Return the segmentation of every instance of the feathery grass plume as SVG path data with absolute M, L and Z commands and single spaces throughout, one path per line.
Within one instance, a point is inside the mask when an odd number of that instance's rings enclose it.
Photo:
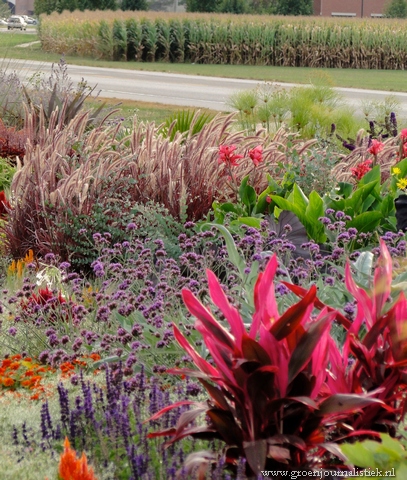
M 369 150 L 371 140 L 364 130 L 360 130 L 356 138 L 355 147 L 348 155 L 342 156 L 341 161 L 334 166 L 332 173 L 333 178 L 335 178 L 339 181 L 349 181 L 352 177 L 352 168 L 356 168 L 358 164 L 372 157 Z M 377 163 L 380 167 L 382 174 L 382 180 L 384 180 L 388 177 L 391 165 L 393 165 L 398 162 L 399 137 L 391 137 L 383 141 L 383 148 L 377 155 Z
M 315 141 L 295 141 L 285 130 L 280 129 L 272 140 L 262 128 L 249 137 L 242 131 L 235 131 L 234 115 L 218 115 L 195 134 L 192 126 L 188 132 L 175 134 L 172 141 L 161 134 L 161 127 L 153 123 L 139 124 L 136 119 L 130 136 L 121 136 L 121 125 L 101 126 L 89 132 L 86 128 L 90 114 L 84 113 L 75 116 L 68 125 L 64 126 L 63 117 L 54 109 L 47 123 L 44 114 L 31 113 L 27 115 L 27 131 L 36 131 L 36 143 L 28 141 L 23 165 L 19 164 L 11 186 L 11 210 L 8 224 L 4 227 L 9 251 L 14 258 L 22 258 L 31 247 L 40 257 L 51 250 L 62 259 L 71 259 L 72 248 L 78 241 L 75 219 L 81 219 L 92 232 L 109 231 L 119 241 L 125 233 L 125 227 L 131 221 L 131 206 L 137 203 L 145 204 L 152 201 L 163 205 L 172 217 L 184 220 L 197 220 L 206 216 L 215 200 L 227 201 L 233 198 L 234 192 L 227 177 L 228 171 L 217 160 L 220 145 L 238 145 L 238 153 L 246 157 L 234 170 L 237 183 L 250 174 L 250 183 L 259 193 L 267 187 L 267 171 L 273 175 L 278 163 L 287 164 L 294 149 L 300 155 L 313 145 Z M 248 152 L 259 145 L 263 149 L 263 162 L 255 168 L 248 157 Z

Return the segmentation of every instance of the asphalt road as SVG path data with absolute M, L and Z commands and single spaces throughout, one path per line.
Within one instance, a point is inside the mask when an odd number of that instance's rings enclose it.
M 261 83 L 260 81 L 184 75 L 180 74 L 104 68 L 68 65 L 68 74 L 75 83 L 85 79 L 90 86 L 95 86 L 101 97 L 135 100 L 191 107 L 209 108 L 214 110 L 223 111 L 232 110 L 227 104 L 228 99 L 232 93 L 243 90 L 252 89 Z M 407 118 L 407 93 L 399 93 L 371 90 L 337 88 L 347 103 L 360 113 L 362 112 L 362 104 L 366 101 L 382 102 L 386 96 L 393 95 L 400 104 L 398 115 Z M 10 70 L 15 70 L 21 77 L 26 79 L 40 71 L 49 74 L 51 67 L 50 63 L 21 60 L 11 60 L 6 67 Z M 292 88 L 294 84 L 273 83 L 273 88 Z

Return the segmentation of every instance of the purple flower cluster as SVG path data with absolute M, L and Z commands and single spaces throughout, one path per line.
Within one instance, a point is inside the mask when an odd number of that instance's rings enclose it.
M 194 399 L 203 392 L 195 382 L 166 383 L 157 377 L 148 378 L 142 366 L 137 374 L 125 380 L 123 365 L 117 364 L 105 371 L 105 386 L 85 380 L 83 374 L 72 378 L 73 383 L 79 385 L 79 392 L 73 397 L 62 383 L 58 384 L 59 418 L 51 415 L 47 401 L 43 403 L 41 410 L 41 419 L 37 435 L 33 429 L 28 432 L 25 425 L 20 430 L 14 426 L 12 434 L 12 442 L 23 451 L 28 441 L 31 451 L 37 447 L 52 453 L 55 442 L 62 443 L 63 437 L 68 436 L 71 445 L 79 451 L 87 450 L 89 462 L 98 470 L 109 464 L 114 466 L 114 478 L 126 478 L 130 480 L 167 478 L 174 480 L 191 478 L 187 472 L 182 473 L 185 456 L 194 448 L 196 441 L 186 440 L 164 449 L 164 439 L 149 438 L 150 433 L 159 429 L 167 429 L 175 427 L 179 416 L 189 408 L 185 405 L 170 411 L 158 420 L 146 422 L 148 418 L 175 401 Z M 223 462 L 216 463 L 220 450 L 216 442 L 201 442 L 200 446 L 213 451 L 215 462 L 213 472 L 208 478 L 214 480 L 231 478 L 223 469 Z M 246 478 L 242 475 L 236 478 Z

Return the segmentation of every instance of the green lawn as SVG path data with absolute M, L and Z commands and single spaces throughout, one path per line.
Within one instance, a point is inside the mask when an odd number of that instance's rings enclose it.
M 274 81 L 296 83 L 306 83 L 324 80 L 334 86 L 407 92 L 406 71 L 373 70 L 323 69 L 286 67 L 252 66 L 220 65 L 176 64 L 101 61 L 86 58 L 67 56 L 66 60 L 68 64 L 144 70 L 211 76 L 251 79 L 263 81 Z M 23 43 L 28 43 L 37 40 L 35 31 L 31 34 L 23 34 L 15 32 L 10 33 L 0 28 L 0 58 L 13 58 L 57 62 L 61 55 L 43 53 L 39 43 L 25 48 L 15 46 Z
M 164 122 L 167 118 L 183 109 L 183 107 L 172 105 L 160 104 L 148 102 L 143 102 L 128 100 L 118 101 L 117 99 L 101 98 L 96 101 L 93 100 L 84 102 L 90 107 L 97 107 L 100 105 L 100 101 L 105 102 L 107 108 L 118 109 L 120 110 L 116 113 L 112 113 L 111 119 L 113 120 L 118 117 L 128 119 L 132 119 L 136 114 L 139 121 L 148 122 L 154 122 L 158 125 Z M 215 115 L 219 112 L 201 108 L 200 111 L 210 112 Z M 185 110 L 196 110 L 194 109 L 189 109 L 185 106 Z

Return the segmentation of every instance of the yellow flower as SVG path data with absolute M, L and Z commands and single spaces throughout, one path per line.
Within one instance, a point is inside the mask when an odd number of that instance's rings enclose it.
M 398 189 L 404 190 L 407 186 L 407 178 L 402 178 L 404 179 L 400 179 L 397 183 L 397 185 L 396 183 Z
M 397 167 L 393 167 L 392 172 L 392 174 L 397 175 L 399 175 L 401 173 L 401 169 Z

